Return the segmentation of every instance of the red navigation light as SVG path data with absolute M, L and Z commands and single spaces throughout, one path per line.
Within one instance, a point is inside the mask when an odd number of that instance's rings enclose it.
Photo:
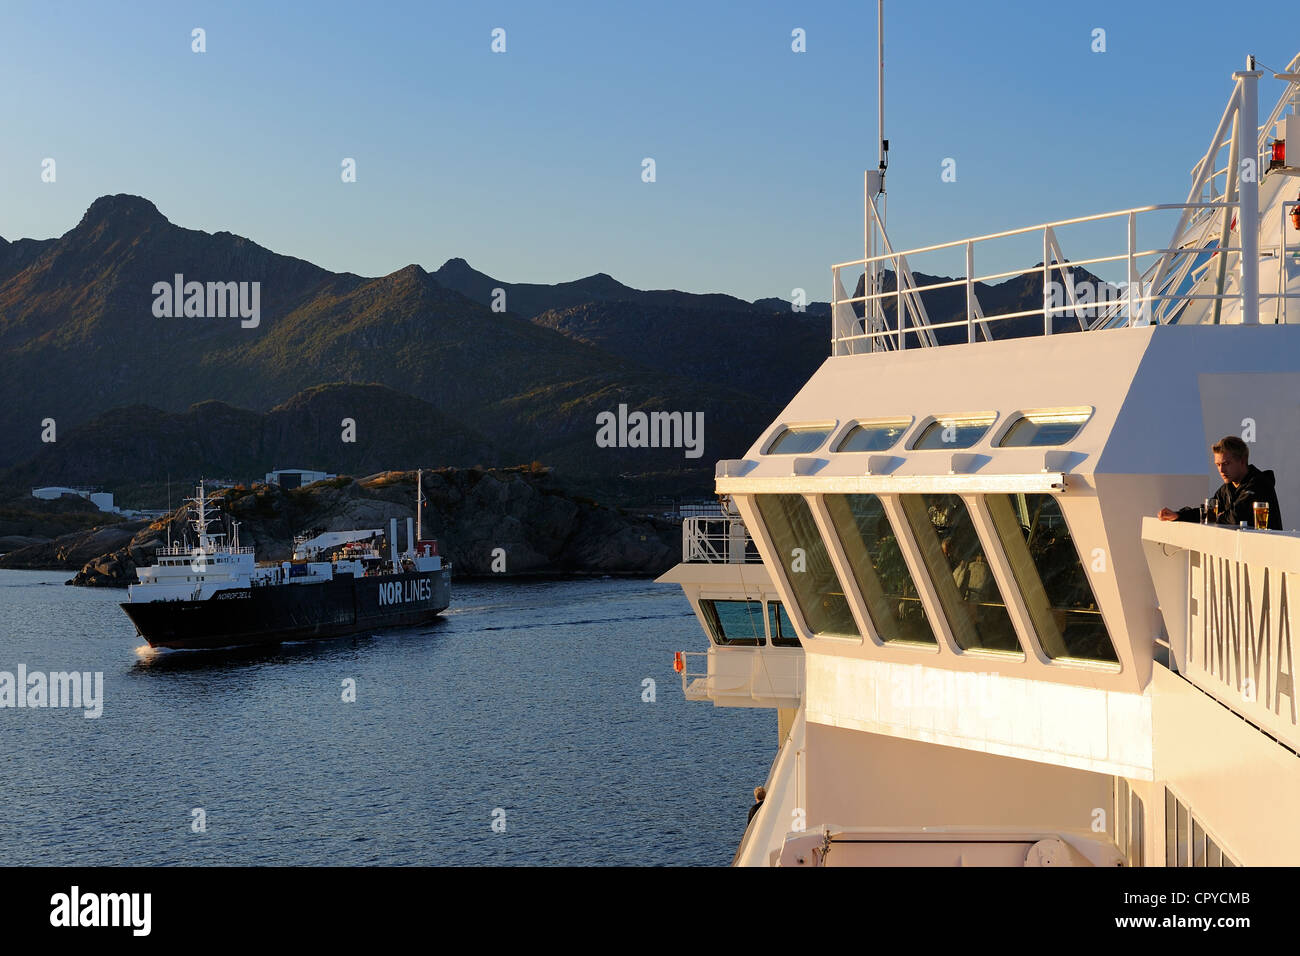
M 1275 140 L 1272 146 L 1272 165 L 1277 166 L 1285 166 L 1285 140 Z
M 674 652 L 674 659 L 673 666 L 675 673 L 684 673 L 685 665 L 683 652 L 677 651 L 679 652 Z

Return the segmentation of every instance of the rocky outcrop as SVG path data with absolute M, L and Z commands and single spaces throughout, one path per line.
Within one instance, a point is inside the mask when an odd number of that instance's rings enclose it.
M 678 527 L 654 518 L 631 515 L 564 492 L 545 468 L 526 467 L 511 469 L 443 469 L 424 473 L 425 508 L 422 523 L 424 536 L 438 539 L 442 556 L 451 562 L 457 577 L 556 574 L 656 575 L 670 568 L 680 558 Z M 266 486 L 225 490 L 216 496 L 224 522 L 239 521 L 240 544 L 255 546 L 258 560 L 284 560 L 290 556 L 293 536 L 297 533 L 375 528 L 387 531 L 391 517 L 399 520 L 399 545 L 405 549 L 405 518 L 414 517 L 415 473 L 386 472 L 360 480 L 343 477 L 292 491 Z M 161 522 L 120 524 L 115 534 L 68 536 L 37 547 L 21 566 L 0 559 L 0 566 L 80 568 L 71 584 L 124 587 L 134 581 L 136 568 L 153 563 L 154 552 L 169 539 L 182 540 L 185 518 L 179 511 Z M 38 554 L 50 563 L 34 563 Z
M 46 543 L 49 539 L 38 536 L 14 535 L 2 535 L 0 539 L 0 558 L 8 553 L 42 543 Z
M 0 568 L 17 569 L 74 570 L 128 544 L 149 524 L 143 521 L 128 521 L 66 534 L 52 540 L 17 549 L 0 557 Z
M 120 515 L 104 512 L 85 498 L 70 494 L 54 499 L 39 499 L 28 496 L 25 489 L 17 496 L 0 503 L 0 555 L 35 544 L 47 542 L 57 537 L 118 522 L 124 519 Z

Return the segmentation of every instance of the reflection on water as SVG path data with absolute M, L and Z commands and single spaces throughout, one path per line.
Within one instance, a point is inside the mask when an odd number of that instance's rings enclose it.
M 435 624 L 322 641 L 220 651 L 154 651 L 144 645 L 118 606 L 122 592 L 63 587 L 64 574 L 0 571 L 0 669 L 88 670 L 104 673 L 103 716 L 86 721 L 78 710 L 0 711 L 0 751 L 23 758 L 7 762 L 0 821 L 24 839 L 0 841 L 0 864 L 726 864 L 743 832 L 751 787 L 763 781 L 776 745 L 776 712 L 686 704 L 671 666 L 673 650 L 703 649 L 706 641 L 678 588 L 641 581 L 607 580 L 467 583 L 455 587 L 452 608 Z M 506 832 L 491 830 L 495 809 L 505 810 Z M 655 680 L 655 702 L 641 700 L 646 677 Z M 207 829 L 195 833 L 193 810 L 202 808 Z M 356 702 L 343 700 L 350 680 Z

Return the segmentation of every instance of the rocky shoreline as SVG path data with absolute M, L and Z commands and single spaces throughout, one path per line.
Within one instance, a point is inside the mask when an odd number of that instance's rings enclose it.
M 564 492 L 548 470 L 537 465 L 506 469 L 439 469 L 424 472 L 424 536 L 438 538 L 441 554 L 452 563 L 455 577 L 475 578 L 608 575 L 641 576 L 661 574 L 680 560 L 679 527 L 667 521 L 628 514 Z M 347 476 L 287 492 L 277 486 L 225 489 L 215 494 L 219 514 L 239 522 L 240 544 L 254 546 L 258 560 L 287 560 L 295 533 L 389 527 L 389 518 L 398 518 L 400 543 L 405 546 L 405 518 L 414 516 L 415 472 L 387 472 L 357 480 Z M 155 549 L 186 534 L 184 513 L 180 510 L 161 520 L 126 522 L 77 531 L 0 556 L 0 568 L 75 571 L 71 585 L 124 588 L 136 580 L 136 568 L 153 564 Z

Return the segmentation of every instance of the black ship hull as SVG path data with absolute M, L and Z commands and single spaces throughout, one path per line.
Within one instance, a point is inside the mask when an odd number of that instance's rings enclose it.
M 434 619 L 450 603 L 450 567 L 434 571 L 418 571 L 358 578 L 343 574 L 330 581 L 257 586 L 219 591 L 206 600 L 161 601 L 120 604 L 140 634 L 151 646 L 178 649 L 204 649 L 261 645 L 336 637 L 383 628 L 418 625 Z

